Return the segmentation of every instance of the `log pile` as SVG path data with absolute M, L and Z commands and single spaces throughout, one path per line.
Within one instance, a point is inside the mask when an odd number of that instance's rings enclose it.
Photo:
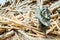
M 60 38 L 60 0 L 51 0 L 53 1 L 49 0 L 51 1 L 45 0 L 43 0 L 43 4 L 41 4 L 45 7 L 48 7 L 48 9 L 51 13 L 51 16 L 50 14 L 51 18 L 50 21 L 50 25 L 47 29 L 45 26 L 41 26 L 41 23 L 40 23 L 38 18 L 36 18 L 35 13 L 36 8 L 41 6 L 40 4 L 39 6 L 39 2 L 38 4 L 39 0 L 7 0 L 5 3 L 1 4 L 0 9 L 0 40 L 59 40 Z M 44 30 L 45 28 L 45 32 Z

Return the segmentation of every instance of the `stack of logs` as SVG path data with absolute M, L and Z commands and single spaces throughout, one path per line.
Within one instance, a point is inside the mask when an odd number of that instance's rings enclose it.
M 43 38 L 48 39 L 52 40 L 50 39 L 55 40 L 56 35 L 57 36 L 60 37 L 60 0 L 43 0 L 43 5 L 48 7 L 48 8 L 51 13 L 51 20 L 50 18 L 51 23 L 49 24 L 51 24 L 49 28 L 49 29 L 46 30 L 46 33 L 42 32 L 40 28 L 38 27 L 40 26 L 38 18 L 35 17 L 35 11 L 34 11 L 38 6 L 38 5 L 37 1 L 40 1 L 38 0 L 7 0 L 5 3 L 1 4 L 0 9 L 0 40 L 40 40 L 42 39 L 43 40 L 45 39 Z M 38 39 L 35 39 L 36 38 Z M 58 37 L 58 39 L 59 39 L 59 38 Z M 41 38 L 41 39 L 40 39 L 40 38 Z

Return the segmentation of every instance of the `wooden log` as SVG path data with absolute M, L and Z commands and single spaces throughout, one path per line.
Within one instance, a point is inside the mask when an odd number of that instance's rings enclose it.
M 55 18 L 58 17 L 59 14 L 55 14 L 51 15 L 51 18 Z
M 48 9 L 52 12 L 59 7 L 60 7 L 60 1 L 56 1 L 58 2 L 53 3 Z
M 13 34 L 14 36 L 14 31 L 9 31 L 11 32 L 8 32 L 4 34 L 0 35 L 0 40 L 3 40 L 12 36 Z
M 60 35 L 60 31 L 53 31 L 55 32 L 50 32 L 49 34 Z
M 1 28 L 0 29 L 0 34 L 4 33 L 5 31 L 5 29 Z

